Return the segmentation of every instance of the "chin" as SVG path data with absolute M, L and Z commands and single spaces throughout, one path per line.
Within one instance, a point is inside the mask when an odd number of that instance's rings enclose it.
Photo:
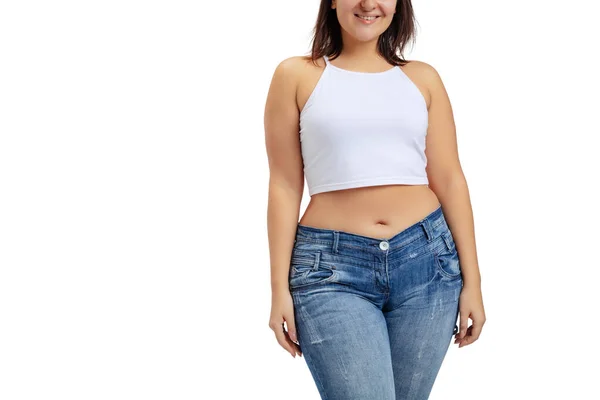
M 372 34 L 374 33 L 371 33 L 367 34 L 362 34 L 364 35 L 358 34 L 352 34 L 353 38 L 357 41 L 362 42 L 370 42 L 376 40 L 378 40 L 378 38 L 380 34 L 378 33 Z

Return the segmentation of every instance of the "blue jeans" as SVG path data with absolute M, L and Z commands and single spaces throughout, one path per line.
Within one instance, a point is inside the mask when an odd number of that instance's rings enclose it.
M 428 398 L 453 336 L 457 332 L 458 302 L 463 280 L 454 240 L 440 206 L 424 218 L 389 239 L 381 239 L 340 231 L 312 227 L 298 224 L 290 265 L 289 284 L 293 300 L 297 337 L 302 353 L 322 399 L 337 400 L 423 400 Z

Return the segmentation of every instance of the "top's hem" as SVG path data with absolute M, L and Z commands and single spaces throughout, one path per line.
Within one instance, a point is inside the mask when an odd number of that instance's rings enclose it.
M 322 185 L 309 188 L 309 195 L 312 196 L 312 195 L 324 192 L 338 190 L 355 188 L 373 186 L 379 186 L 389 184 L 428 184 L 428 177 L 404 177 L 406 178 L 398 177 L 392 177 L 394 178 L 370 179 L 364 180 Z

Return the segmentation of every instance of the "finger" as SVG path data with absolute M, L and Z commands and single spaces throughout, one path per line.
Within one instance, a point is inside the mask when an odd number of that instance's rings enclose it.
M 295 325 L 295 321 L 293 317 L 288 317 L 284 316 L 285 321 L 286 319 L 287 333 L 292 343 L 295 350 L 299 356 L 302 356 L 302 353 L 301 348 L 298 341 L 297 335 L 297 331 Z
M 290 335 L 289 328 L 288 328 L 284 326 L 284 334 L 286 338 L 286 340 L 289 344 L 294 350 L 294 354 L 296 354 L 296 353 L 300 356 L 302 356 L 300 345 L 291 339 Z M 288 323 L 284 324 L 287 325 L 287 324 Z
M 297 337 L 297 333 L 295 323 L 294 317 L 290 316 L 284 315 L 284 318 L 287 326 L 287 330 L 290 337 L 292 341 L 298 343 Z
M 297 355 L 302 356 L 301 348 L 300 348 L 299 344 L 291 340 L 287 331 L 285 333 L 287 341 L 294 351 L 294 356 Z
M 457 336 L 459 339 L 463 339 L 465 337 L 468 326 L 468 313 L 466 312 L 462 312 L 461 310 L 460 315 L 460 320 L 459 331 Z
M 295 351 L 291 341 L 289 339 L 286 335 L 284 331 L 283 323 L 281 324 L 280 324 L 278 329 L 274 329 L 274 332 L 276 336 L 278 343 L 294 357 L 295 357 Z
M 483 323 L 481 319 L 476 319 L 473 323 L 469 328 L 468 330 L 468 334 L 458 347 L 460 347 L 472 344 L 473 343 L 478 340 L 482 330 Z
M 468 327 L 464 332 L 463 335 L 465 336 L 461 337 L 458 337 L 458 334 L 457 336 L 454 343 L 460 343 L 465 341 L 471 335 L 472 327 Z
M 302 357 L 302 351 L 300 345 L 294 342 L 291 342 L 295 350 L 298 355 L 298 356 Z
M 478 339 L 481 333 L 483 325 L 483 319 L 479 317 L 475 317 L 472 324 L 472 333 L 473 340 L 471 341 L 474 341 Z
M 472 326 L 468 328 L 467 331 L 465 338 L 460 342 L 458 347 L 460 348 L 470 344 L 473 342 L 472 330 Z

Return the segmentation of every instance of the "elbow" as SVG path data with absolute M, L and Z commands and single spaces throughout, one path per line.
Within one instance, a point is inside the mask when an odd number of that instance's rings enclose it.
M 445 173 L 437 174 L 433 177 L 429 177 L 429 186 L 435 194 L 439 197 L 444 197 L 445 194 L 451 191 L 465 187 L 467 183 L 462 169 L 458 165 L 458 167 L 451 169 L 446 170 Z
M 276 179 L 271 178 L 269 182 L 269 194 L 279 197 L 283 197 L 291 201 L 300 203 L 302 198 L 304 189 L 304 184 L 303 180 L 295 181 Z

